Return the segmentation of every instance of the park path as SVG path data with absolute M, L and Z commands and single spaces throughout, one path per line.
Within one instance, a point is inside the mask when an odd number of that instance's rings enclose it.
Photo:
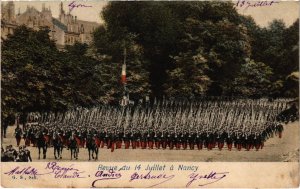
M 299 159 L 299 144 L 299 122 L 295 122 L 284 126 L 283 138 L 279 138 L 275 136 L 267 141 L 263 149 L 259 151 L 244 151 L 246 150 L 238 151 L 235 149 L 232 151 L 228 151 L 225 146 L 222 151 L 215 149 L 210 151 L 206 150 L 168 150 L 144 149 L 146 150 L 138 149 L 116 149 L 113 153 L 108 149 L 100 149 L 99 154 L 99 161 L 115 161 L 119 162 L 142 161 L 169 161 L 173 162 L 180 161 L 209 162 L 269 162 L 292 161 L 298 161 Z M 4 147 L 10 144 L 16 147 L 16 142 L 13 135 L 15 127 L 10 125 L 7 130 L 7 138 L 3 138 L 3 145 Z M 53 148 L 49 148 L 47 154 L 47 160 L 37 160 L 38 152 L 36 148 L 28 147 L 32 155 L 33 161 L 54 161 Z M 74 161 L 88 161 L 88 154 L 87 149 L 80 148 L 79 159 Z M 63 157 L 61 161 L 69 161 L 70 157 L 70 152 L 64 148 Z M 20 144 L 24 144 L 24 140 L 22 140 Z

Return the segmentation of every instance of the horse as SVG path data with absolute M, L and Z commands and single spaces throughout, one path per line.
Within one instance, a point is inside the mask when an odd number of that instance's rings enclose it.
M 52 140 L 51 142 L 51 137 L 47 134 L 44 135 L 44 136 L 47 147 L 51 147 L 51 144 Z
M 63 142 L 63 140 L 59 134 L 55 134 L 54 132 L 52 139 L 54 150 L 54 155 L 55 159 L 62 159 Z M 57 157 L 56 155 L 57 153 Z
M 77 137 L 73 135 L 70 139 L 69 142 L 69 147 L 71 154 L 71 161 L 73 156 L 76 160 L 78 159 L 79 149 L 80 141 Z
M 36 137 L 37 143 L 37 147 L 39 151 L 39 155 L 38 159 L 40 159 L 41 148 L 43 151 L 43 159 L 46 159 L 47 147 L 47 142 L 45 137 L 43 133 L 42 132 L 38 132 L 40 133 L 37 133 Z
M 86 141 L 86 146 L 88 150 L 89 156 L 89 160 L 91 160 L 91 153 L 92 155 L 92 159 L 98 160 L 98 155 L 100 143 L 100 140 L 96 138 L 89 136 L 88 137 Z M 94 152 L 96 156 L 94 159 Z

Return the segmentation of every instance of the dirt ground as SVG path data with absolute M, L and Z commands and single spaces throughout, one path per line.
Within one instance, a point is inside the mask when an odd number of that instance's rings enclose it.
M 206 149 L 200 150 L 171 150 L 141 149 L 117 149 L 113 152 L 108 149 L 104 149 L 100 148 L 98 161 L 114 161 L 118 162 L 149 161 L 169 161 L 173 162 L 180 161 L 209 162 L 272 162 L 295 161 L 299 161 L 299 122 L 295 122 L 284 126 L 283 138 L 279 138 L 275 136 L 267 141 L 263 149 L 259 151 L 252 150 L 250 151 L 238 151 L 235 149 L 228 151 L 226 147 L 221 151 L 214 149 L 210 151 Z M 28 147 L 32 155 L 33 161 L 54 161 L 53 148 L 48 148 L 47 156 L 47 160 L 38 160 L 38 149 L 33 147 Z M 3 138 L 3 147 L 11 144 L 16 147 L 16 142 L 13 135 L 15 127 L 12 126 L 7 129 L 7 138 Z M 86 148 L 80 148 L 79 159 L 74 161 L 88 161 L 88 153 Z M 70 161 L 70 151 L 63 149 L 63 157 L 60 161 Z M 20 144 L 24 144 L 24 140 L 22 140 Z

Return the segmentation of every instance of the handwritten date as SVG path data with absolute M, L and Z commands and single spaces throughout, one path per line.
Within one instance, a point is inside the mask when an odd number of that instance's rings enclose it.
M 258 1 L 242 0 L 238 0 L 236 3 L 236 7 L 245 7 L 245 9 L 249 8 L 250 7 L 254 8 L 255 7 L 264 7 L 271 6 L 277 3 L 280 3 L 276 1 L 271 0 L 273 1 L 266 1 L 268 0 L 262 1 Z

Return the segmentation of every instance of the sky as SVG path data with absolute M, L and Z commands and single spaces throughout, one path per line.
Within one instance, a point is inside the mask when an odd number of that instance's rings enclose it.
M 237 9 L 240 14 L 245 15 L 250 15 L 253 17 L 257 24 L 263 27 L 267 26 L 269 22 L 270 22 L 274 19 L 281 19 L 285 22 L 288 27 L 299 17 L 299 2 L 295 1 L 279 1 L 279 3 L 272 4 L 272 6 L 258 7 L 238 7 Z M 107 1 L 97 1 L 76 1 L 76 4 L 83 4 L 88 6 L 92 6 L 91 8 L 83 7 L 74 8 L 71 12 L 72 15 L 77 16 L 81 20 L 92 21 L 100 23 L 104 23 L 100 16 L 100 12 L 107 3 Z M 27 5 L 34 6 L 38 10 L 42 10 L 42 3 L 45 3 L 46 8 L 51 7 L 52 15 L 57 18 L 59 14 L 59 7 L 60 1 L 41 1 L 37 2 L 31 1 L 15 1 L 16 13 L 18 13 L 19 8 L 21 13 L 26 10 Z M 68 5 L 73 1 L 63 1 L 64 8 L 65 12 L 69 12 L 69 8 Z

